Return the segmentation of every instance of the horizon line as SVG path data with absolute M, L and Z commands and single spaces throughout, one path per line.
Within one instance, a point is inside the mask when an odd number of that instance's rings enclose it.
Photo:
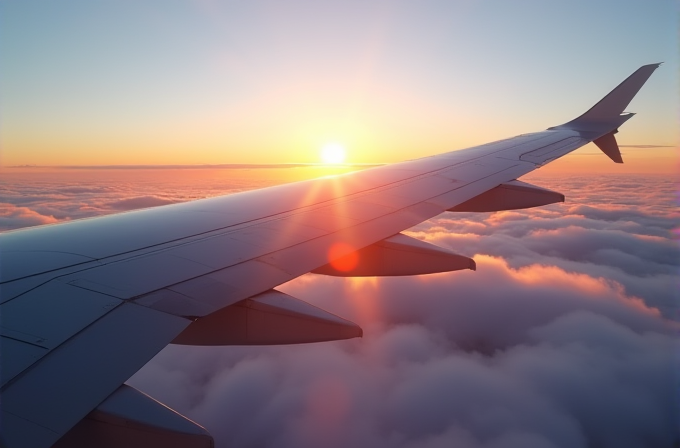
M 336 164 L 310 163 L 284 163 L 262 164 L 247 163 L 245 164 L 178 164 L 174 165 L 170 164 L 133 164 L 127 165 L 123 164 L 101 165 L 34 165 L 28 164 L 20 165 L 0 166 L 0 169 L 23 169 L 38 168 L 61 169 L 268 169 L 283 168 L 316 167 L 338 168 L 349 167 L 370 167 L 384 165 L 381 163 L 358 163 Z

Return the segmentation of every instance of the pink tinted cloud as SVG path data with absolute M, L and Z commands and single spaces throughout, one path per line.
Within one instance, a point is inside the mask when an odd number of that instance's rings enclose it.
M 122 211 L 153 207 L 171 204 L 178 202 L 179 201 L 156 196 L 149 195 L 145 196 L 138 196 L 117 200 L 107 203 L 107 207 L 117 210 L 124 210 Z
M 678 251 L 670 231 L 679 223 L 674 205 L 675 184 L 667 178 L 611 177 L 601 178 L 536 178 L 531 182 L 567 193 L 568 204 L 496 214 L 444 214 L 413 228 L 408 233 L 478 259 L 478 270 L 413 278 L 345 280 L 307 274 L 280 289 L 361 324 L 366 332 L 362 340 L 283 347 L 167 347 L 129 382 L 204 425 L 216 436 L 217 446 L 500 447 L 663 447 L 677 442 L 674 366 L 676 353 L 674 311 L 677 307 Z M 38 222 L 22 218 L 21 213 L 38 219 L 71 219 L 213 195 L 254 185 L 237 178 L 231 183 L 222 174 L 186 180 L 127 173 L 108 178 L 100 172 L 85 181 L 77 176 L 50 178 L 43 182 L 0 179 L 0 202 L 6 203 L 5 223 L 10 229 Z
M 363 340 L 285 347 L 167 348 L 130 382 L 205 424 L 223 446 L 359 446 L 374 447 L 463 446 L 494 447 L 546 446 L 567 447 L 665 446 L 675 438 L 673 412 L 674 326 L 613 282 L 536 265 L 515 270 L 498 258 L 481 257 L 478 272 L 441 274 L 426 277 L 352 281 L 309 275 L 283 286 L 282 290 L 361 323 L 366 331 Z M 362 311 L 369 304 L 376 312 L 367 314 Z
M 0 230 L 8 230 L 16 228 L 54 223 L 60 220 L 50 215 L 44 215 L 27 207 L 15 206 L 14 204 L 0 203 Z
M 344 281 L 320 276 L 306 276 L 283 286 L 283 290 L 355 321 L 362 325 L 401 323 L 421 323 L 430 328 L 435 328 L 457 341 L 473 347 L 476 341 L 483 341 L 484 347 L 501 348 L 506 345 L 526 341 L 525 329 L 545 324 L 563 314 L 577 310 L 585 310 L 606 315 L 629 327 L 639 331 L 650 330 L 661 331 L 666 327 L 657 310 L 645 304 L 642 299 L 628 295 L 620 284 L 611 280 L 567 271 L 555 266 L 533 265 L 513 269 L 501 257 L 478 256 L 478 271 L 464 271 L 419 277 Z M 325 291 L 316 295 L 309 293 L 311 289 Z M 366 314 L 366 308 L 374 311 Z

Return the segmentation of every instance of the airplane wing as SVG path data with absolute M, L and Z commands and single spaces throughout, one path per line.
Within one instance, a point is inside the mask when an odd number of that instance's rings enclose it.
M 622 159 L 614 136 L 619 126 L 633 115 L 623 111 L 659 64 L 642 66 L 583 115 L 562 125 L 471 148 L 342 175 L 150 209 L 0 233 L 1 398 L 2 402 L 2 447 L 40 448 L 73 446 L 126 447 L 157 446 L 212 447 L 213 440 L 203 428 L 123 383 L 169 343 L 195 345 L 284 344 L 344 339 L 363 335 L 357 325 L 275 290 L 278 285 L 309 272 L 340 276 L 382 276 L 423 274 L 475 268 L 474 260 L 399 233 L 445 211 L 495 211 L 538 206 L 565 200 L 564 195 L 519 181 L 520 177 L 592 141 L 617 163 Z

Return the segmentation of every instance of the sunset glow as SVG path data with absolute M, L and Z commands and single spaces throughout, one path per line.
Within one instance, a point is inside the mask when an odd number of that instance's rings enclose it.
M 321 157 L 322 161 L 326 164 L 340 164 L 344 163 L 346 156 L 346 151 L 344 147 L 339 143 L 333 142 L 325 145 L 321 150 Z
M 680 311 L 679 107 L 677 1 L 381 1 L 303 0 L 195 1 L 0 1 L 0 276 L 4 332 L 1 447 L 46 446 L 92 436 L 89 416 L 136 395 L 142 404 L 115 414 L 130 428 L 145 428 L 155 412 L 187 416 L 179 428 L 140 433 L 141 441 L 175 438 L 215 446 L 306 448 L 346 446 L 385 448 L 443 447 L 680 448 L 678 392 Z M 624 163 L 614 163 L 592 141 L 560 159 L 552 159 L 592 138 L 605 147 L 615 133 Z M 110 424 L 114 440 L 137 436 Z M 623 101 L 632 118 L 616 130 Z M 472 266 L 477 268 L 418 275 L 410 274 Z M 525 209 L 543 198 L 562 201 Z M 656 68 L 632 101 L 629 95 Z
M 568 202 L 505 213 L 446 213 L 416 226 L 407 234 L 477 259 L 478 269 L 417 277 L 340 278 L 309 273 L 276 288 L 363 327 L 364 339 L 285 347 L 197 347 L 169 345 L 128 383 L 203 424 L 216 436 L 216 447 L 245 446 L 319 447 L 331 438 L 353 446 L 393 446 L 384 429 L 403 431 L 421 447 L 440 433 L 426 422 L 438 418 L 442 426 L 495 412 L 501 405 L 522 418 L 498 429 L 501 434 L 514 434 L 519 429 L 560 442 L 564 432 L 545 432 L 546 422 L 574 421 L 591 430 L 582 437 L 599 441 L 604 437 L 654 437 L 672 447 L 674 420 L 645 419 L 646 411 L 633 406 L 622 408 L 621 400 L 635 404 L 642 395 L 655 415 L 673 415 L 668 404 L 674 385 L 675 339 L 664 330 L 676 312 L 677 248 L 671 231 L 678 223 L 675 176 L 530 176 L 522 180 L 567 194 Z M 0 229 L 5 230 L 96 216 L 267 186 L 318 174 L 327 167 L 310 166 L 278 169 L 6 169 L 0 175 L 4 199 L 0 208 Z M 631 424 L 607 426 L 589 410 L 595 408 Z M 347 257 L 353 248 L 337 246 L 328 259 L 348 260 L 346 270 L 358 262 Z M 537 418 L 534 409 L 546 401 L 553 403 L 545 417 Z M 466 440 L 457 445 L 454 435 L 445 433 L 446 446 L 470 446 Z M 251 415 L 268 417 L 251 423 Z M 537 370 L 545 380 L 536 384 Z M 253 411 L 241 419 L 243 408 Z
M 672 146 L 677 145 L 675 20 L 673 2 L 646 2 L 627 6 L 617 21 L 608 20 L 612 9 L 619 9 L 619 2 L 599 2 L 584 15 L 577 4 L 516 6 L 505 2 L 437 2 L 422 6 L 405 2 L 322 2 L 312 7 L 303 2 L 267 3 L 191 2 L 156 8 L 135 3 L 107 1 L 95 4 L 75 0 L 66 4 L 51 2 L 3 2 L 0 8 L 0 38 L 4 57 L 0 78 L 2 127 L 0 165 L 218 164 L 227 163 L 319 163 L 322 145 L 335 141 L 349 150 L 351 163 L 396 162 L 477 145 L 562 123 L 584 112 L 633 70 L 644 63 L 666 62 L 628 109 L 637 113 L 616 136 L 621 145 Z M 556 169 L 598 165 L 592 172 L 634 172 L 627 163 L 637 156 L 648 157 L 659 151 L 625 149 L 623 167 L 596 155 L 565 158 Z M 664 153 L 662 162 L 653 157 L 636 169 L 649 173 L 678 168 Z M 345 163 L 339 151 L 320 160 L 328 165 Z M 578 43 L 564 23 L 582 23 Z M 624 28 L 634 46 L 627 46 L 614 37 Z M 575 70 L 568 62 L 575 57 L 590 71 Z

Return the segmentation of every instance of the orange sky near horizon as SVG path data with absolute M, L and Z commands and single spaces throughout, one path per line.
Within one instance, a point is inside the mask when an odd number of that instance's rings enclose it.
M 562 175 L 574 173 L 589 174 L 673 174 L 680 172 L 680 153 L 677 147 L 621 147 L 624 164 L 616 164 L 607 157 L 593 144 L 589 144 L 569 154 L 540 168 L 533 173 L 549 175 Z M 347 168 L 341 167 L 324 166 L 319 153 L 320 148 L 315 152 L 310 149 L 309 154 L 300 161 L 292 159 L 281 163 L 305 163 L 320 164 L 316 170 L 304 170 L 304 178 L 337 174 L 359 168 L 350 165 L 363 163 L 372 164 L 389 163 L 401 161 L 393 157 L 389 161 L 377 160 L 367 155 L 361 156 L 353 152 L 351 147 L 347 147 Z M 133 159 L 106 159 L 106 165 L 170 165 L 193 164 L 182 158 L 175 160 L 171 157 L 164 157 L 155 160 L 163 163 L 155 163 L 147 158 Z M 97 166 L 96 160 L 83 158 L 72 160 L 70 165 L 67 160 L 58 159 L 46 164 L 50 159 L 44 160 L 42 164 L 26 163 L 37 167 L 84 166 Z M 17 164 L 4 163 L 0 168 L 0 172 L 8 173 L 16 169 L 26 169 Z M 258 163 L 266 165 L 268 161 L 255 161 L 240 156 L 226 163 Z M 291 180 L 298 180 L 293 170 L 285 177 Z
M 537 175 L 549 175 L 588 174 L 656 174 L 663 175 L 680 173 L 680 159 L 677 147 L 645 148 L 630 148 L 626 147 L 620 148 L 624 164 L 614 163 L 593 144 L 589 144 L 565 156 L 542 167 L 533 172 Z
M 391 163 L 474 146 L 557 125 L 582 114 L 639 66 L 665 60 L 629 106 L 638 115 L 624 125 L 617 137 L 621 145 L 677 145 L 677 49 L 668 37 L 676 32 L 671 2 L 629 6 L 616 21 L 608 20 L 613 0 L 588 6 L 589 15 L 583 15 L 583 4 L 513 5 L 506 3 L 443 2 L 417 6 L 410 2 L 324 2 L 313 5 L 293 0 L 284 4 L 254 1 L 238 6 L 229 2 L 204 5 L 198 3 L 143 5 L 114 2 L 40 2 L 40 9 L 21 2 L 0 3 L 0 83 L 2 127 L 0 134 L 0 166 L 235 164 L 319 163 L 321 147 L 333 141 L 347 147 L 347 164 Z M 624 149 L 625 166 L 607 166 L 582 152 L 550 166 L 552 171 L 625 172 L 670 172 L 678 167 L 673 148 Z M 618 37 L 622 29 L 636 45 L 623 45 Z M 583 24 L 578 31 L 561 25 L 577 20 Z

